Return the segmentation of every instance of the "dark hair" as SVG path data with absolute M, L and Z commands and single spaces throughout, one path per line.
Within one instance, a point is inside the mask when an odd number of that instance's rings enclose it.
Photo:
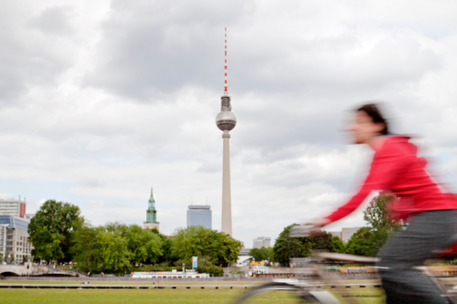
M 373 103 L 369 104 L 366 104 L 357 109 L 357 112 L 361 111 L 365 112 L 368 116 L 370 116 L 374 124 L 375 123 L 380 123 L 384 124 L 384 129 L 379 132 L 383 135 L 385 135 L 389 134 L 387 121 L 383 116 L 380 111 L 377 105 Z

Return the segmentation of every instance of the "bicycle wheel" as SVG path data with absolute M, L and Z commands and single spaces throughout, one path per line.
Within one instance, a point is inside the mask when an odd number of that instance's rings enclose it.
M 305 294 L 297 287 L 293 285 L 285 283 L 270 283 L 257 287 L 255 287 L 239 298 L 235 300 L 234 304 L 238 304 L 271 303 L 310 303 L 322 303 L 315 297 L 311 294 L 307 293 Z

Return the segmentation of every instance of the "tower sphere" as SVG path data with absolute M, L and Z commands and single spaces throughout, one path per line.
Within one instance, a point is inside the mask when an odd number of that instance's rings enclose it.
M 231 131 L 236 125 L 237 121 L 236 117 L 234 113 L 230 111 L 223 110 L 217 115 L 216 119 L 216 123 L 219 129 L 223 131 L 228 130 L 226 131 Z

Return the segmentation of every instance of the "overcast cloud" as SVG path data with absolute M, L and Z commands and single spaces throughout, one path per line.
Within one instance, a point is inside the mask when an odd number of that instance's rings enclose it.
M 351 109 L 367 100 L 382 100 L 392 119 L 395 132 L 416 135 L 424 145 L 424 153 L 433 157 L 433 167 L 453 191 L 457 191 L 456 97 L 457 93 L 457 3 L 453 1 L 269 1 L 117 1 L 19 1 L 0 1 L 0 197 L 27 197 L 29 212 L 35 212 L 46 199 L 63 200 L 80 206 L 83 215 L 95 226 L 114 221 L 143 225 L 151 185 L 154 189 L 162 233 L 170 234 L 186 224 L 186 210 L 188 204 L 210 204 L 213 211 L 213 229 L 220 229 L 222 161 L 222 137 L 214 121 L 220 109 L 220 97 L 223 91 L 224 27 L 228 27 L 229 89 L 238 123 L 231 136 L 232 201 L 234 236 L 252 247 L 252 239 L 262 235 L 276 238 L 285 226 L 303 219 L 324 215 L 345 201 L 357 188 L 372 154 L 366 147 L 348 145 L 343 129 Z M 361 209 L 355 214 L 331 226 L 331 230 L 364 225 Z

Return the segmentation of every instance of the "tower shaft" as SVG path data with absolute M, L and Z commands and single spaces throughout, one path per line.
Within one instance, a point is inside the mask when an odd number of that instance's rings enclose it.
M 222 135 L 223 141 L 223 163 L 222 198 L 222 220 L 221 231 L 231 236 L 232 236 L 232 226 L 231 203 L 231 195 L 230 172 L 230 149 L 229 144 L 230 134 L 228 130 L 224 130 Z
M 222 220 L 221 231 L 231 236 L 232 236 L 232 224 L 231 201 L 230 169 L 230 150 L 229 146 L 230 132 L 236 125 L 237 121 L 236 117 L 232 111 L 231 102 L 228 92 L 227 75 L 227 27 L 225 30 L 225 64 L 224 68 L 225 72 L 225 80 L 224 93 L 221 99 L 221 111 L 216 117 L 216 123 L 219 129 L 223 131 L 223 164 L 222 195 Z

